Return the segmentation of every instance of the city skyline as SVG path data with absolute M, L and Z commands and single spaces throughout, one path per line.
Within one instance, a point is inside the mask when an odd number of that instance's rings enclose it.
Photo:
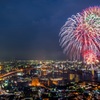
M 75 0 L 62 0 L 64 1 L 58 0 L 8 0 L 10 1 L 4 0 L 6 1 L 2 0 L 0 2 L 0 59 L 9 59 L 13 58 L 20 59 L 37 59 L 41 60 L 50 59 L 55 59 L 64 60 L 67 58 L 66 57 L 63 53 L 63 51 L 59 45 L 59 36 L 60 29 L 67 19 L 69 17 L 72 15 L 82 11 L 84 9 L 91 6 L 99 6 L 100 2 L 100 1 L 89 0 L 85 0 L 84 3 L 82 1 L 78 0 L 74 1 Z

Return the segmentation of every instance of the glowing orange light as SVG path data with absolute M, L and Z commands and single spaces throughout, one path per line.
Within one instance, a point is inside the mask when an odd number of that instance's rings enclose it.
M 34 86 L 40 86 L 40 83 L 38 78 L 33 78 L 32 83 L 31 85 Z

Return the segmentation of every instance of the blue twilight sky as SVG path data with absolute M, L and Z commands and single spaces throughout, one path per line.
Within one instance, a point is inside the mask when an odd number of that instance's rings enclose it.
M 61 27 L 65 22 L 69 16 L 70 17 L 72 15 L 82 11 L 84 9 L 88 7 L 93 6 L 100 5 L 100 0 L 0 0 L 0 59 L 5 59 L 3 58 L 10 59 L 14 58 L 19 59 L 63 59 L 65 60 L 66 58 L 64 54 L 62 53 L 63 51 L 59 45 L 59 39 L 58 35 Z

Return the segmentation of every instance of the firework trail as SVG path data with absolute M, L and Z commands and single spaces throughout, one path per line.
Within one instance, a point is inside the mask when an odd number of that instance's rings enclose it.
M 67 57 L 67 59 L 72 60 L 80 60 L 78 61 L 83 60 L 84 62 L 88 62 L 85 60 L 87 60 L 87 56 L 90 57 L 92 56 L 90 56 L 91 54 L 94 59 L 93 61 L 96 62 L 100 53 L 100 7 L 96 6 L 94 7 L 90 7 L 84 10 L 80 13 L 78 13 L 75 15 L 73 15 L 69 18 L 68 19 L 61 29 L 60 33 L 59 34 L 60 38 L 59 42 L 60 40 L 60 45 L 63 49 L 63 50 Z

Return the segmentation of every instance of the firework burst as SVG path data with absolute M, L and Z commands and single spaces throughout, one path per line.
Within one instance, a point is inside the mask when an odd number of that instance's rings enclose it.
M 59 34 L 60 38 L 59 42 L 60 40 L 60 45 L 64 50 L 64 52 L 69 60 L 80 60 L 78 61 L 82 60 L 86 62 L 85 59 L 86 61 L 85 57 L 87 53 L 83 53 L 86 52 L 88 52 L 88 56 L 93 55 L 95 59 L 99 59 L 97 57 L 100 53 L 100 7 L 96 6 L 95 7 L 91 7 L 84 10 L 80 13 L 75 14 L 77 15 L 72 15 L 70 19 L 69 17 L 68 19 L 61 29 L 60 33 Z M 95 62 L 97 60 L 91 60 Z M 89 52 L 92 51 L 94 52 Z

